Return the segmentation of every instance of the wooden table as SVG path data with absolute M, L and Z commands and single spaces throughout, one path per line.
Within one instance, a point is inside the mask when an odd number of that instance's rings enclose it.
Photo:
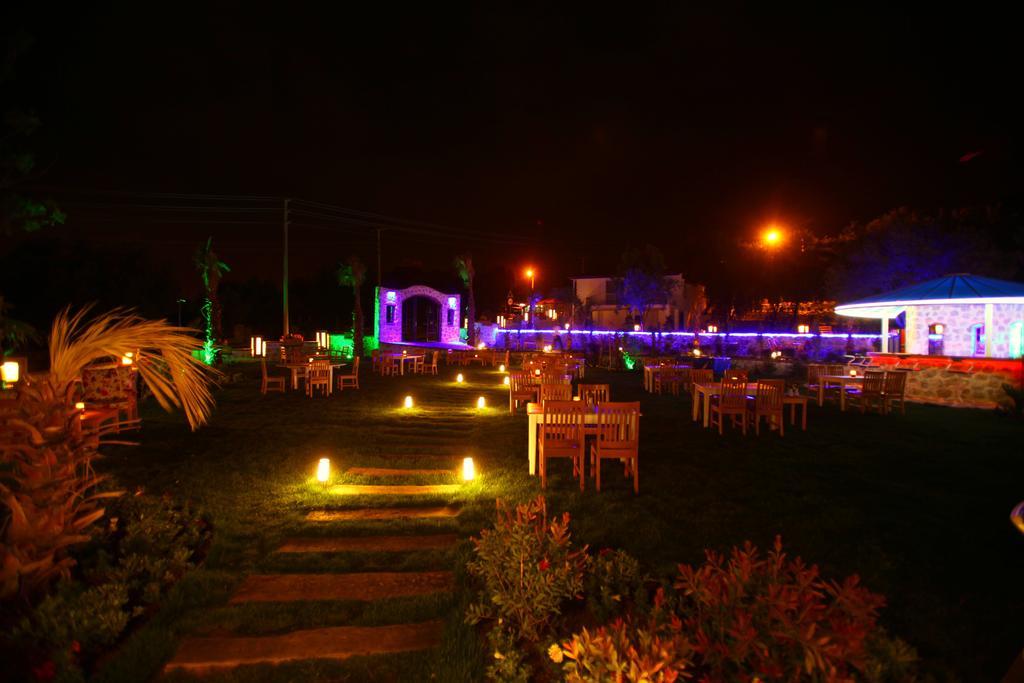
M 300 369 L 305 369 L 309 367 L 309 363 L 287 363 L 279 364 L 278 367 L 291 370 L 291 382 L 293 390 L 298 390 L 298 373 Z M 349 364 L 346 363 L 330 363 L 330 383 L 328 391 L 329 396 L 333 385 L 333 370 Z
M 845 400 L 848 386 L 862 386 L 864 381 L 864 375 L 855 376 L 845 375 L 825 375 L 819 377 L 818 388 L 818 398 L 819 406 L 823 405 L 825 391 L 829 385 L 838 385 L 840 389 L 840 407 L 841 411 L 845 411 Z
M 712 395 L 720 394 L 722 385 L 721 382 L 713 382 L 709 383 L 694 383 L 693 387 L 692 414 L 692 420 L 697 421 L 700 417 L 700 412 L 703 408 L 703 417 L 702 424 L 706 429 L 709 425 L 710 401 Z M 754 382 L 746 384 L 746 393 L 752 395 L 756 390 L 757 384 Z
M 653 392 L 655 383 L 655 375 L 666 369 L 690 369 L 692 366 L 688 364 L 676 364 L 672 365 L 654 365 L 650 366 L 644 365 L 643 370 L 643 389 L 649 393 Z
M 425 359 L 425 354 L 405 354 L 392 352 L 390 353 L 381 354 L 381 358 L 390 366 L 391 361 L 396 358 L 401 358 L 400 367 L 400 374 L 404 376 L 405 366 L 407 360 L 414 360 L 418 359 L 423 360 Z
M 783 406 L 790 405 L 790 423 L 795 425 L 796 421 L 796 406 L 801 406 L 802 412 L 801 425 L 802 431 L 806 431 L 807 425 L 807 413 L 809 400 L 809 396 L 795 395 L 786 395 L 783 399 Z

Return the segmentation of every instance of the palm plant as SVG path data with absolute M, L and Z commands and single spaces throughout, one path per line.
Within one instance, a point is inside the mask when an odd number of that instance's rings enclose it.
M 209 365 L 213 363 L 216 357 L 216 341 L 223 338 L 222 329 L 222 311 L 218 293 L 220 279 L 224 273 L 230 272 L 230 268 L 227 264 L 220 260 L 218 255 L 212 249 L 212 236 L 198 248 L 194 258 L 194 262 L 201 276 L 204 286 L 205 296 L 202 312 L 204 320 L 205 343 L 203 349 L 204 360 Z
M 476 346 L 475 322 L 476 318 L 475 311 L 475 296 L 474 285 L 475 271 L 471 254 L 467 253 L 456 256 L 454 261 L 455 267 L 461 280 L 468 291 L 467 298 L 467 343 L 471 346 Z
M 363 338 L 364 322 L 360 291 L 366 277 L 366 267 L 358 256 L 353 255 L 348 257 L 347 261 L 339 265 L 337 273 L 338 282 L 339 286 L 347 286 L 352 288 L 354 301 L 353 316 L 353 354 L 358 357 L 363 355 Z
M 75 560 L 67 553 L 72 546 L 91 540 L 90 527 L 103 516 L 102 500 L 120 492 L 95 490 L 105 479 L 91 468 L 100 442 L 95 436 L 83 434 L 78 411 L 72 408 L 76 382 L 86 365 L 133 353 L 140 378 L 164 409 L 181 408 L 193 430 L 207 422 L 214 403 L 209 387 L 216 374 L 191 354 L 198 345 L 187 329 L 170 326 L 166 321 L 149 321 L 118 309 L 84 324 L 85 310 L 75 313 L 65 310 L 55 318 L 49 339 L 50 371 L 44 378 L 25 382 L 19 389 L 18 398 L 0 412 L 0 503 L 7 510 L 0 518 L 0 599 L 18 594 L 26 598 L 44 588 L 57 576 L 67 576 Z

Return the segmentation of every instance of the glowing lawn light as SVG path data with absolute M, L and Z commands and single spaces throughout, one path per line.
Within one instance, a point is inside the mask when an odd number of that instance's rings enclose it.
M 548 353 L 552 352 L 552 345 L 548 344 L 543 346 L 543 352 Z
M 462 476 L 463 481 L 473 481 L 475 478 L 475 468 L 473 460 L 470 456 L 463 459 Z
M 535 376 L 540 376 L 541 374 L 541 370 L 540 368 L 536 368 L 534 372 Z
M 15 361 L 6 361 L 0 367 L 0 375 L 4 383 L 14 384 L 18 382 L 20 378 L 20 365 Z
M 404 408 L 409 409 L 413 408 L 413 397 L 411 396 L 406 396 L 404 400 Z
M 510 386 L 510 378 L 507 374 L 503 379 L 503 385 L 508 386 Z
M 456 382 L 460 384 L 464 382 L 464 377 L 462 373 L 458 373 L 456 378 Z
M 317 480 L 322 483 L 324 483 L 328 481 L 330 474 L 330 462 L 328 458 L 321 458 L 318 463 L 317 470 Z
M 505 365 L 504 364 L 500 364 L 499 367 L 499 372 L 504 373 L 506 369 Z
M 480 396 L 477 400 L 476 405 L 477 409 L 482 409 L 486 408 L 486 401 L 484 396 Z

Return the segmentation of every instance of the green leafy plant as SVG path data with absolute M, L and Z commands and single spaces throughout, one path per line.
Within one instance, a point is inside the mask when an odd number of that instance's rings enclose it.
M 590 560 L 585 548 L 573 550 L 569 530 L 569 516 L 566 512 L 559 518 L 548 521 L 545 500 L 542 496 L 511 510 L 500 500 L 494 529 L 482 531 L 479 538 L 473 538 L 475 558 L 466 565 L 470 575 L 482 584 L 481 598 L 467 609 L 466 620 L 473 625 L 485 620 L 493 622 L 488 636 L 498 661 L 489 668 L 489 675 L 496 679 L 510 667 L 509 659 L 519 658 L 519 647 L 533 647 L 549 633 L 565 602 L 582 597 L 584 578 Z M 514 670 L 522 669 L 523 665 L 515 663 Z
M 644 586 L 645 576 L 641 573 L 639 561 L 624 551 L 604 548 L 593 558 L 591 569 L 587 576 L 585 584 L 585 592 L 588 609 L 601 623 L 630 609 L 643 608 L 647 598 Z
M 799 558 L 789 559 L 782 550 L 781 540 L 777 538 L 771 551 L 763 556 L 749 541 L 741 548 L 733 548 L 728 558 L 707 550 L 705 563 L 698 567 L 681 564 L 675 586 L 679 592 L 679 612 L 683 629 L 693 645 L 696 668 L 706 680 L 765 680 L 846 681 L 865 670 L 870 659 L 866 644 L 876 631 L 878 610 L 884 605 L 884 598 L 861 587 L 855 575 L 840 583 L 821 579 L 817 567 L 804 564 Z
M 685 676 L 690 663 L 691 646 L 682 631 L 682 622 L 667 609 L 663 589 L 658 589 L 651 614 L 639 621 L 630 618 L 618 618 L 608 625 L 599 627 L 592 633 L 585 628 L 560 645 L 556 644 L 549 647 L 548 656 L 556 663 L 561 664 L 566 681 L 570 683 L 603 683 L 607 681 L 620 681 L 632 683 L 671 683 Z

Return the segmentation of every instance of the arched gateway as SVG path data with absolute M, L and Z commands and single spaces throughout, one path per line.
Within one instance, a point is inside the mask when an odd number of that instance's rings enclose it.
M 380 343 L 429 343 L 460 344 L 460 325 L 461 297 L 457 294 L 446 294 L 425 286 L 414 286 L 403 289 L 376 288 L 375 334 Z

